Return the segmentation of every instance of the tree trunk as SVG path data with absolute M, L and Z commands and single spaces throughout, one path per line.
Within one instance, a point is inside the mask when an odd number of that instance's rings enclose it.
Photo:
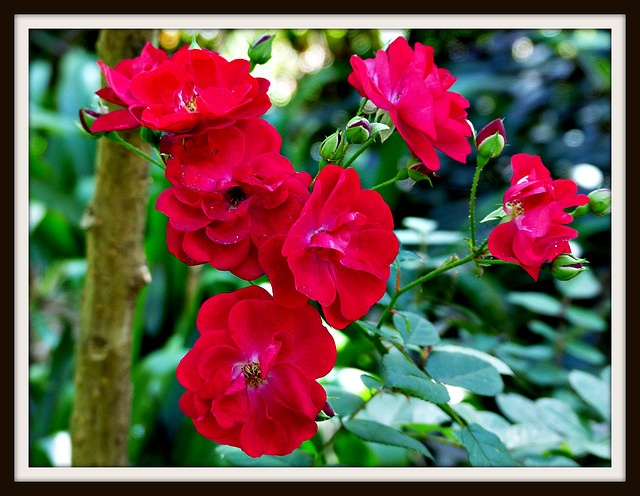
M 150 279 L 143 248 L 149 185 L 149 163 L 137 154 L 103 137 L 98 142 L 94 195 L 85 213 L 87 272 L 81 307 L 80 328 L 76 349 L 75 401 L 71 422 L 72 466 L 128 466 L 127 448 L 132 391 L 130 375 L 133 318 L 139 291 Z M 97 57 L 112 68 L 121 60 L 139 55 L 146 41 L 154 42 L 157 35 L 153 30 L 102 30 L 97 41 Z M 123 139 L 148 153 L 149 147 L 142 141 L 138 130 L 120 133 Z

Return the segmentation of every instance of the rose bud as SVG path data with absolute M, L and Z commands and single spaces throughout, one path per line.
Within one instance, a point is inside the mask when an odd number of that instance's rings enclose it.
M 580 273 L 588 269 L 582 263 L 588 263 L 587 260 L 575 257 L 572 253 L 563 253 L 554 259 L 551 264 L 551 273 L 557 280 L 566 281 L 572 279 Z
M 480 155 L 487 158 L 495 158 L 501 153 L 506 143 L 506 136 L 504 127 L 501 119 L 496 119 L 483 128 L 476 136 L 476 147 Z
M 322 158 L 330 162 L 340 157 L 342 153 L 344 146 L 344 142 L 342 132 L 337 131 L 326 138 L 321 145 L 319 152 Z
M 345 134 L 349 143 L 357 144 L 361 144 L 365 142 L 369 139 L 371 132 L 371 127 L 369 122 L 366 118 L 358 117 L 353 117 L 347 124 Z
M 336 415 L 333 409 L 329 403 L 325 401 L 325 404 L 321 411 L 317 414 L 316 418 L 316 422 L 328 420 Z
M 248 50 L 248 56 L 253 65 L 259 65 L 264 64 L 271 59 L 272 51 L 273 35 L 260 35 L 250 46 Z
M 102 133 L 95 133 L 91 131 L 91 125 L 101 114 L 95 111 L 88 109 L 84 108 L 79 110 L 79 116 L 80 124 L 83 130 L 84 131 L 91 136 L 96 138 L 102 136 Z
M 587 195 L 590 199 L 589 206 L 593 214 L 597 216 L 602 216 L 607 215 L 611 213 L 611 189 L 599 189 L 592 192 Z

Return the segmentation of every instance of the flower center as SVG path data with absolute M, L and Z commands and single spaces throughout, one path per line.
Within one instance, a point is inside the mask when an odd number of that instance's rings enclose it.
M 507 207 L 510 209 L 512 217 L 517 217 L 525 213 L 523 202 L 522 200 L 515 200 L 512 202 L 507 203 Z
M 184 108 L 190 113 L 197 113 L 196 94 L 194 93 L 188 100 L 184 102 Z
M 224 198 L 227 203 L 232 206 L 236 207 L 245 200 L 247 196 L 240 186 L 233 186 L 226 191 Z
M 263 381 L 261 373 L 260 365 L 256 361 L 251 363 L 247 364 L 242 368 L 247 385 L 251 387 L 256 387 L 260 385 Z

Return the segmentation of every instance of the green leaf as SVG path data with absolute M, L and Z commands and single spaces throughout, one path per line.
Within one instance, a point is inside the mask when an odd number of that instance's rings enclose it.
M 376 326 L 368 322 L 359 320 L 354 323 L 366 332 L 377 335 L 391 342 L 399 345 L 404 347 L 404 340 L 398 331 L 388 326 L 384 325 L 379 328 Z
M 425 424 L 432 427 L 450 421 L 450 417 L 443 412 L 438 406 L 433 403 L 414 397 L 408 397 L 400 393 L 388 392 L 383 392 L 375 395 L 368 401 L 366 407 L 358 414 L 358 418 L 371 420 L 394 427 L 404 426 L 408 424 L 414 425 Z
M 345 390 L 341 387 L 333 384 L 324 385 L 324 388 L 327 394 L 327 400 L 337 415 L 343 417 L 350 415 L 360 407 L 364 400 L 359 396 Z
M 496 396 L 495 400 L 501 412 L 513 423 L 530 423 L 539 426 L 545 426 L 535 406 L 535 402 L 526 397 L 516 393 L 503 393 Z
M 452 409 L 469 424 L 477 424 L 486 429 L 497 434 L 501 435 L 501 433 L 511 427 L 509 421 L 499 414 L 491 411 L 478 410 L 471 404 L 463 401 L 452 405 Z
M 506 299 L 510 303 L 521 306 L 529 310 L 538 314 L 557 317 L 564 313 L 565 318 L 572 324 L 591 330 L 598 331 L 603 331 L 607 329 L 607 322 L 595 312 L 591 310 L 572 305 L 565 310 L 559 300 L 545 293 L 531 292 L 513 292 L 508 294 Z
M 579 467 L 580 465 L 572 459 L 562 456 L 556 455 L 546 456 L 540 455 L 529 457 L 523 460 L 523 466 L 528 467 Z
M 344 427 L 350 432 L 367 441 L 412 449 L 433 460 L 435 460 L 424 444 L 417 440 L 393 428 L 374 421 L 361 419 L 351 419 L 344 423 Z
M 217 454 L 224 460 L 231 465 L 238 466 L 243 466 L 290 467 L 305 467 L 312 466 L 313 462 L 313 455 L 305 450 L 297 449 L 288 455 L 280 456 L 266 455 L 256 458 L 250 457 L 238 448 L 231 446 L 222 445 L 216 449 Z
M 377 122 L 372 122 L 374 123 L 370 123 L 371 133 L 372 135 L 376 133 L 389 130 L 390 128 L 389 126 L 383 123 Z
M 402 314 L 398 313 L 394 313 L 392 319 L 395 326 L 401 336 L 403 341 L 406 342 L 409 338 L 410 329 L 409 331 L 409 325 L 406 319 Z
M 542 321 L 538 320 L 533 320 L 528 323 L 528 326 L 531 331 L 542 336 L 543 336 L 553 342 L 555 342 L 558 337 L 556 329 L 550 325 Z
M 566 317 L 568 321 L 575 325 L 589 330 L 601 332 L 606 330 L 608 326 L 606 321 L 594 311 L 592 310 L 580 307 L 574 305 L 569 307 L 566 313 Z
M 407 311 L 405 312 L 397 313 L 393 315 L 393 322 L 407 344 L 413 344 L 419 346 L 431 346 L 440 342 L 440 337 L 434 325 L 425 318 L 417 313 Z
M 434 380 L 447 384 L 464 388 L 481 395 L 492 396 L 502 392 L 503 382 L 499 372 L 487 361 L 467 353 L 434 350 L 429 355 L 426 366 L 426 371 Z
M 561 303 L 555 298 L 544 293 L 532 292 L 513 292 L 508 294 L 506 298 L 508 302 L 525 308 L 535 313 L 551 316 L 558 316 L 562 309 Z
M 514 372 L 505 362 L 494 356 L 474 348 L 464 347 L 451 344 L 442 344 L 438 346 L 437 351 L 448 351 L 472 355 L 491 364 L 500 374 L 513 376 Z
M 536 455 L 550 451 L 560 449 L 564 439 L 556 432 L 543 425 L 539 425 L 531 423 L 519 423 L 509 426 L 500 432 L 501 439 L 514 458 L 519 459 L 529 456 Z
M 385 110 L 379 108 L 376 113 L 375 122 L 371 123 L 372 127 L 376 122 L 385 126 L 386 126 L 386 130 L 381 128 L 378 132 L 382 143 L 383 143 L 392 135 L 395 130 L 395 125 L 391 119 L 389 112 Z
M 591 433 L 589 428 L 581 422 L 581 420 L 577 414 L 567 402 L 553 398 L 542 398 L 535 401 L 538 413 L 547 426 L 559 433 L 569 437 L 591 439 Z
M 409 178 L 415 181 L 419 181 L 426 180 L 432 185 L 432 182 L 430 177 L 422 173 L 415 169 L 410 168 L 409 170 L 408 168 L 408 174 Z
M 468 427 L 465 427 L 455 434 L 468 452 L 470 464 L 475 467 L 512 467 L 517 465 L 507 449 L 496 435 L 486 430 L 477 424 L 472 424 Z
M 573 370 L 569 375 L 569 382 L 573 388 L 585 402 L 594 408 L 605 420 L 610 421 L 611 417 L 610 392 L 610 385 L 602 379 L 580 370 Z
M 497 208 L 497 209 L 493 211 L 483 218 L 480 222 L 483 223 L 495 220 L 497 220 L 501 219 L 507 215 L 502 205 Z
M 580 341 L 568 341 L 566 344 L 566 353 L 586 362 L 593 365 L 601 365 L 605 363 L 607 359 L 605 354 L 599 350 L 596 346 Z
M 402 355 L 389 353 L 382 358 L 383 371 L 383 375 L 385 379 L 385 386 L 398 389 L 407 394 L 438 404 L 447 402 L 451 399 L 445 386 L 431 380 L 424 372 Z
M 400 249 L 396 258 L 396 262 L 401 263 L 407 261 L 414 261 L 423 262 L 423 259 L 418 254 L 410 250 Z
M 364 385 L 371 391 L 378 390 L 384 387 L 384 383 L 378 379 L 366 374 L 362 374 L 361 379 Z

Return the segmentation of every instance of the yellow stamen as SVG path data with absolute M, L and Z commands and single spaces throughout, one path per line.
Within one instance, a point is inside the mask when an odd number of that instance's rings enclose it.
M 245 378 L 247 385 L 251 387 L 256 387 L 261 384 L 263 380 L 261 375 L 261 371 L 259 363 L 255 362 L 247 364 L 242 368 Z

